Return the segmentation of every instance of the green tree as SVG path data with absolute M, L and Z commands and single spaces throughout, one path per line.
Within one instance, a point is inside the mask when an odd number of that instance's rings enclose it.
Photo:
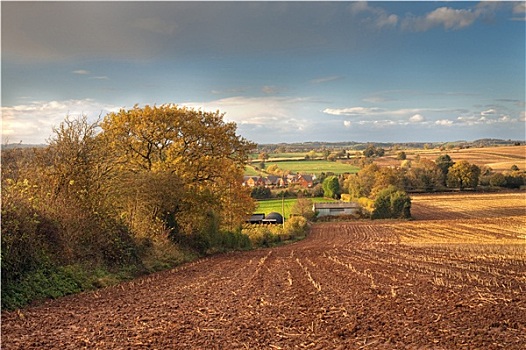
M 447 175 L 450 167 L 453 166 L 454 163 L 449 155 L 445 154 L 440 156 L 435 160 L 436 165 L 439 167 L 442 172 L 444 176 L 444 182 L 446 178 L 447 180 Z
M 478 185 L 480 173 L 480 168 L 475 165 L 463 160 L 456 163 L 450 168 L 448 172 L 447 183 L 448 187 L 459 187 L 461 190 L 465 188 L 476 188 Z
M 338 198 L 341 192 L 340 191 L 340 186 L 339 181 L 337 176 L 330 176 L 324 179 L 323 184 L 322 184 L 324 192 L 324 196 L 330 198 Z
M 388 186 L 388 187 L 379 192 L 375 200 L 373 212 L 371 217 L 374 219 L 397 218 L 410 218 L 411 216 L 410 212 L 411 204 L 410 197 L 405 192 L 398 189 L 394 186 Z

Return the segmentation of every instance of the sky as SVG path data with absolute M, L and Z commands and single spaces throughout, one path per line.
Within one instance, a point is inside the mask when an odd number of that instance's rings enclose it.
M 525 140 L 526 123 L 525 106 L 525 2 L 376 2 L 35 2 L 1 1 L 1 75 L 2 143 L 40 144 L 49 142 L 53 129 L 67 117 L 87 116 L 92 121 L 113 111 L 148 105 L 175 104 L 224 114 L 224 121 L 237 123 L 238 135 L 257 143 L 328 142 L 442 142 L 488 138 Z

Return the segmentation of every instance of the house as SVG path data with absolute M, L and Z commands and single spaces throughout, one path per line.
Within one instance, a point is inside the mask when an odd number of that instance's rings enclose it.
M 282 181 L 281 177 L 273 175 L 269 175 L 266 179 L 266 185 L 270 187 L 277 187 L 282 186 Z
M 263 186 L 265 185 L 265 181 L 264 178 L 257 176 L 244 176 L 243 186 L 252 187 Z
M 327 216 L 350 215 L 359 214 L 361 210 L 360 204 L 353 202 L 339 202 L 335 202 L 315 203 L 313 205 L 313 211 L 318 213 L 318 217 Z
M 313 185 L 313 178 L 311 175 L 307 175 L 299 174 L 297 179 L 297 183 L 306 188 L 311 188 Z

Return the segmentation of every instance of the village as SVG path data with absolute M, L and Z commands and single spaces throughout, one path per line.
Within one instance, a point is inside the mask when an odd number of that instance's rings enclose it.
M 280 187 L 287 187 L 290 185 L 299 185 L 305 188 L 312 188 L 317 178 L 316 175 L 296 174 L 290 174 L 282 177 L 274 175 L 262 176 L 244 176 L 243 182 L 243 186 L 252 188 L 253 187 L 267 187 L 271 188 Z

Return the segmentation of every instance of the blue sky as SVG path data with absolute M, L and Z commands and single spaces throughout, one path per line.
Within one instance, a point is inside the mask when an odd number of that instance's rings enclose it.
M 86 114 L 92 120 L 109 112 L 138 105 L 171 103 L 225 113 L 225 120 L 237 122 L 239 135 L 258 143 L 317 141 L 434 142 L 486 138 L 525 139 L 525 2 L 171 2 L 3 2 L 2 7 L 2 142 L 45 143 L 55 127 L 68 115 Z

